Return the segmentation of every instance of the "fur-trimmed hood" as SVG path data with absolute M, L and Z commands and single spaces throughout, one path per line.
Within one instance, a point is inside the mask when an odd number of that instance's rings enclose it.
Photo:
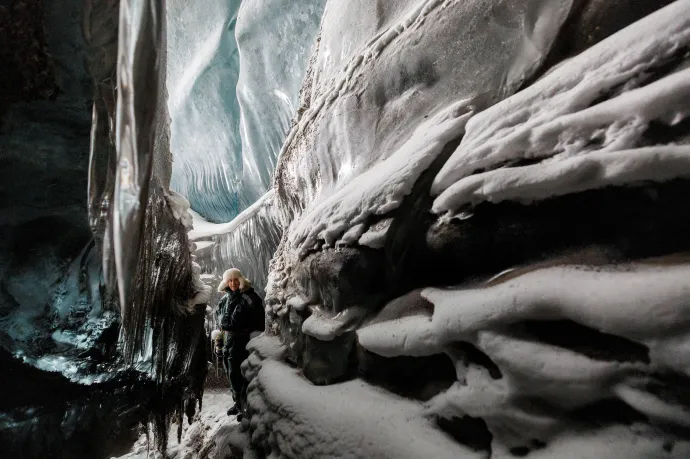
M 227 283 L 231 278 L 235 278 L 239 279 L 240 283 L 240 291 L 244 291 L 243 292 L 252 287 L 252 283 L 245 277 L 239 269 L 235 268 L 227 269 L 223 274 L 223 278 L 218 286 L 217 291 L 222 293 L 228 288 Z

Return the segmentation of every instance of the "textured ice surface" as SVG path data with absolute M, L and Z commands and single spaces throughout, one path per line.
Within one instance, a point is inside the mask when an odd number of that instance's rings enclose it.
M 686 176 L 690 171 L 688 146 L 647 147 L 644 137 L 651 123 L 675 126 L 687 118 L 690 101 L 690 73 L 687 69 L 649 81 L 660 68 L 682 49 L 690 46 L 690 18 L 686 13 L 689 3 L 680 1 L 649 16 L 578 55 L 517 95 L 488 109 L 468 122 L 467 132 L 460 145 L 436 177 L 432 190 L 438 197 L 434 205 L 435 213 L 458 212 L 464 205 L 507 200 L 531 201 L 606 186 L 647 181 L 663 181 L 678 176 Z M 543 160 L 539 165 L 510 167 L 511 162 Z M 477 175 L 471 175 L 478 170 L 489 170 Z
M 466 122 L 471 117 L 474 107 L 468 105 L 468 101 L 462 101 L 449 107 L 422 123 L 409 140 L 390 156 L 371 169 L 355 177 L 342 188 L 324 199 L 318 201 L 296 225 L 291 234 L 290 242 L 301 247 L 301 255 L 312 249 L 334 247 L 338 241 L 343 245 L 351 244 L 359 239 L 365 231 L 367 222 L 370 218 L 384 215 L 395 210 L 410 191 L 422 172 L 427 169 L 440 153 L 448 142 L 461 136 Z
M 229 223 L 219 224 L 210 223 L 197 214 L 194 214 L 194 228 L 188 235 L 197 247 L 194 253 L 202 272 L 213 275 L 210 281 L 215 285 L 219 282 L 223 271 L 231 267 L 239 268 L 247 278 L 251 280 L 257 293 L 263 297 L 266 284 L 269 263 L 279 242 L 281 234 L 273 191 L 268 192 Z M 210 303 L 216 303 L 217 295 L 213 293 Z
M 280 156 L 276 177 L 277 190 L 287 213 L 284 217 L 287 222 L 307 208 L 291 239 L 291 244 L 299 245 L 302 251 L 311 250 L 318 240 L 331 247 L 350 227 L 363 222 L 371 215 L 393 211 L 422 172 L 450 141 L 463 135 L 462 126 L 468 117 L 464 112 L 480 110 L 512 93 L 543 61 L 570 9 L 570 2 L 515 1 L 493 3 L 479 0 L 459 3 L 434 0 L 373 3 L 332 0 L 326 6 L 317 50 L 307 74 L 302 93 L 303 112 L 289 134 Z M 384 186 L 372 177 L 388 177 L 391 182 Z M 454 123 L 443 121 L 461 117 Z
M 244 0 L 239 11 L 236 29 L 236 35 L 239 52 L 239 78 L 237 84 L 237 97 L 241 111 L 240 122 L 240 133 L 242 141 L 242 154 L 248 166 L 249 173 L 260 177 L 261 192 L 268 187 L 274 171 L 278 154 L 299 106 L 299 94 L 303 79 L 315 41 L 326 0 Z
M 183 0 L 169 0 L 166 5 L 168 21 L 168 71 L 167 80 L 171 121 L 171 147 L 174 158 L 171 187 L 189 199 L 193 208 L 214 221 L 228 221 L 258 197 L 263 191 L 254 174 L 244 170 L 239 129 L 239 109 L 235 89 L 239 73 L 239 57 L 234 32 L 240 0 L 215 0 L 204 3 L 203 7 Z
M 283 0 L 262 1 L 216 0 L 205 2 L 203 8 L 186 1 L 172 0 L 167 2 L 167 14 L 169 22 L 168 71 L 169 104 L 172 121 L 172 150 L 175 160 L 173 164 L 172 187 L 190 200 L 193 209 L 212 222 L 227 222 L 251 205 L 268 190 L 280 147 L 289 128 L 290 121 L 297 109 L 299 91 L 325 0 L 295 2 Z

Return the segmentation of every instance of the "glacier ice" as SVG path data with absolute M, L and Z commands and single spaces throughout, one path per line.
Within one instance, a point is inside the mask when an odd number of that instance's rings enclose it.
M 635 27 L 631 27 L 588 49 L 508 101 L 494 105 L 468 122 L 468 133 L 434 180 L 432 192 L 439 195 L 434 204 L 434 212 L 456 212 L 469 204 L 507 199 L 541 199 L 614 184 L 667 180 L 688 175 L 688 147 L 683 145 L 648 147 L 646 137 L 652 124 L 678 125 L 687 117 L 689 71 L 681 69 L 668 75 L 654 76 L 682 49 L 690 45 L 690 18 L 678 14 L 676 9 L 668 8 L 647 16 Z M 535 164 L 519 167 L 509 167 L 524 160 Z M 653 27 L 665 33 L 648 33 Z M 472 175 L 477 169 L 488 172 Z
M 165 2 L 148 2 L 136 0 L 123 0 L 120 5 L 120 21 L 117 82 L 118 92 L 116 113 L 115 142 L 117 153 L 117 165 L 109 226 L 111 232 L 120 301 L 123 317 L 128 316 L 131 298 L 131 283 L 136 267 L 149 192 L 149 183 L 152 177 L 154 150 L 157 132 L 162 123 L 157 119 L 158 107 L 164 105 L 165 97 L 160 97 L 161 88 L 165 88 L 165 60 L 158 52 L 165 49 Z
M 175 158 L 171 186 L 190 200 L 193 209 L 209 221 L 219 223 L 230 221 L 264 194 L 269 188 L 277 156 L 296 108 L 300 87 L 325 0 L 299 2 L 219 0 L 208 2 L 201 8 L 184 1 L 172 0 L 167 2 L 167 15 L 169 22 L 169 53 L 167 82 L 170 93 L 169 103 L 172 129 L 171 148 Z
M 415 135 L 419 136 L 422 122 L 459 103 L 478 111 L 514 92 L 542 63 L 570 10 L 570 2 L 498 2 L 492 6 L 488 22 L 485 18 L 487 2 L 475 1 L 454 5 L 435 0 L 420 2 L 381 2 L 378 9 L 366 2 L 329 2 L 325 10 L 319 42 L 305 81 L 302 96 L 304 109 L 284 144 L 276 171 L 276 189 L 287 213 L 284 219 L 288 222 L 323 194 L 324 198 L 349 185 L 352 193 L 372 195 L 350 199 L 363 201 L 358 209 L 349 206 L 321 223 L 335 228 L 340 220 L 356 222 L 364 218 L 377 192 L 348 182 L 368 170 L 374 175 L 374 165 L 390 157 Z M 314 229 L 318 213 L 312 217 L 304 216 L 302 225 Z M 339 228 L 340 234 L 350 228 Z M 451 42 L 444 37 L 455 36 Z
M 250 173 L 258 175 L 262 189 L 267 189 L 270 185 L 277 158 L 293 117 L 299 107 L 299 95 L 303 79 L 315 41 L 326 0 L 305 0 L 297 2 L 288 0 L 244 0 L 241 5 L 235 30 L 239 55 L 239 77 L 237 83 L 237 97 L 240 109 L 240 129 L 242 154 Z
M 238 75 L 238 54 L 234 31 L 240 0 L 214 0 L 199 8 L 196 4 L 180 0 L 171 0 L 166 3 L 169 34 L 167 44 L 168 59 L 167 72 L 168 103 L 171 121 L 171 149 L 174 156 L 171 187 L 189 199 L 193 209 L 214 221 L 229 221 L 262 193 L 261 185 L 253 180 L 253 174 L 244 172 L 239 131 L 239 108 L 235 91 Z

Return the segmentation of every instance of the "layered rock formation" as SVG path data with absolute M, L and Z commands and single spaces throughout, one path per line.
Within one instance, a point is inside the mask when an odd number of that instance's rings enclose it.
M 271 265 L 266 299 L 272 331 L 252 344 L 254 351 L 247 363 L 253 447 L 260 455 L 378 457 L 684 457 L 690 452 L 687 380 L 688 256 L 687 232 L 690 226 L 684 204 L 690 171 L 687 70 L 690 29 L 690 3 L 616 2 L 485 2 L 420 1 L 367 3 L 330 1 L 326 6 L 317 47 L 302 90 L 302 106 L 279 159 L 274 188 L 285 231 Z

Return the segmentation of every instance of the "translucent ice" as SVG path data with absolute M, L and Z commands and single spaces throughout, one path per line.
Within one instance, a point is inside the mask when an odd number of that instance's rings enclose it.
M 264 189 L 270 184 L 279 151 L 290 127 L 290 122 L 299 108 L 299 93 L 325 5 L 326 0 L 243 0 L 238 16 L 236 34 L 239 51 L 239 79 L 237 83 L 237 96 L 241 110 L 240 125 L 243 160 L 253 174 L 257 174 Z
M 172 150 L 174 157 L 172 187 L 189 199 L 194 210 L 211 222 L 228 222 L 261 197 L 269 188 L 278 153 L 289 127 L 290 121 L 297 109 L 299 91 L 325 1 L 317 0 L 294 2 L 284 0 L 254 1 L 224 0 L 205 2 L 203 7 L 181 0 L 170 0 L 168 4 L 169 35 L 168 48 L 168 86 L 170 94 L 169 104 L 172 122 Z
M 171 187 L 188 198 L 194 209 L 213 221 L 228 221 L 254 200 L 262 192 L 243 188 L 243 174 L 239 122 L 239 109 L 235 92 L 239 66 L 237 45 L 233 34 L 240 0 L 216 0 L 205 2 L 202 9 L 195 3 L 182 0 L 171 0 L 167 2 L 168 32 L 168 68 L 167 81 L 171 122 L 171 147 L 174 158 Z

